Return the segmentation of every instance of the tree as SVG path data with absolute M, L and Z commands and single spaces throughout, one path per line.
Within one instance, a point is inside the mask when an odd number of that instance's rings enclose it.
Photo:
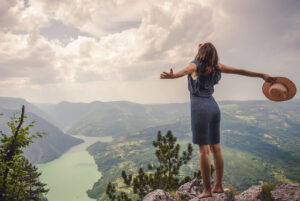
M 155 155 L 158 161 L 158 164 L 148 164 L 147 167 L 150 173 L 147 173 L 140 167 L 138 173 L 134 178 L 132 174 L 128 174 L 122 169 L 122 177 L 125 184 L 133 188 L 133 193 L 137 195 L 141 200 L 147 194 L 152 191 L 156 189 L 162 189 L 166 191 L 176 190 L 183 184 L 190 181 L 195 178 L 201 179 L 201 174 L 200 170 L 196 171 L 191 178 L 190 176 L 185 176 L 181 181 L 178 177 L 181 166 L 188 163 L 191 158 L 193 149 L 191 143 L 188 144 L 187 150 L 183 152 L 181 156 L 179 156 L 180 145 L 176 143 L 176 136 L 175 138 L 170 130 L 166 133 L 166 136 L 162 136 L 160 131 L 158 131 L 157 140 L 152 143 L 155 148 L 157 148 L 155 151 Z M 109 182 L 106 189 L 106 193 L 112 201 L 116 200 L 121 201 L 131 201 L 131 200 L 126 193 L 122 192 L 118 195 L 116 195 L 115 185 Z M 213 165 L 211 170 L 211 176 L 214 170 Z
M 38 177 L 42 174 L 37 172 L 37 168 L 31 164 L 29 162 L 25 157 L 21 155 L 23 153 L 22 149 L 28 145 L 33 142 L 33 138 L 41 137 L 47 133 L 43 132 L 30 133 L 29 129 L 34 126 L 35 120 L 25 127 L 21 127 L 24 121 L 27 117 L 25 114 L 25 108 L 23 104 L 20 118 L 16 118 L 16 113 L 11 119 L 11 121 L 7 123 L 11 131 L 11 135 L 9 136 L 5 134 L 0 130 L 1 137 L 0 152 L 0 199 L 1 201 L 28 200 L 41 200 L 42 193 L 48 192 L 49 190 L 44 188 L 45 184 L 39 182 Z
M 22 161 L 22 169 L 26 172 L 25 176 L 21 179 L 26 183 L 28 195 L 26 196 L 26 200 L 40 200 L 41 196 L 41 194 L 46 193 L 50 190 L 49 189 L 45 189 L 46 184 L 40 182 L 39 178 L 41 174 L 38 170 L 36 166 L 32 165 L 25 157 L 21 157 Z

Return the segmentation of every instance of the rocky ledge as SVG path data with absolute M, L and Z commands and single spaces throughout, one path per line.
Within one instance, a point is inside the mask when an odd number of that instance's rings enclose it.
M 224 193 L 213 193 L 213 196 L 211 197 L 199 199 L 196 197 L 203 191 L 203 185 L 202 180 L 195 179 L 186 183 L 179 187 L 179 188 L 176 192 L 180 198 L 174 198 L 167 192 L 163 190 L 159 189 L 151 192 L 144 197 L 143 201 L 196 201 L 200 200 L 203 201 L 261 201 L 260 197 L 261 197 L 263 193 L 263 189 L 261 185 L 252 186 L 248 189 L 238 195 L 233 195 L 230 189 L 224 187 Z M 271 199 L 274 201 L 300 201 L 300 186 L 294 184 L 289 184 L 283 183 L 276 185 L 271 192 Z

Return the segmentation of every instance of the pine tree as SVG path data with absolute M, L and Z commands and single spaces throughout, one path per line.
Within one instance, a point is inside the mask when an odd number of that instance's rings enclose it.
M 44 188 L 45 184 L 39 182 L 38 177 L 42 174 L 37 172 L 37 168 L 31 164 L 29 162 L 25 157 L 21 155 L 23 153 L 22 149 L 28 145 L 33 142 L 33 138 L 42 137 L 42 135 L 46 134 L 45 132 L 41 133 L 30 133 L 29 129 L 34 125 L 35 121 L 32 121 L 27 127 L 21 127 L 24 121 L 27 117 L 25 114 L 25 108 L 23 105 L 21 115 L 18 119 L 16 116 L 11 118 L 11 121 L 7 123 L 11 130 L 12 135 L 9 136 L 5 134 L 0 130 L 1 137 L 0 154 L 0 201 L 13 201 L 42 200 L 42 193 L 48 192 L 48 190 Z
M 127 174 L 123 169 L 122 173 L 122 177 L 126 185 L 133 187 L 133 193 L 138 195 L 141 200 L 147 194 L 152 191 L 156 189 L 162 189 L 166 191 L 176 190 L 183 184 L 190 181 L 195 178 L 201 179 L 201 174 L 200 170 L 194 172 L 192 177 L 186 175 L 181 181 L 178 177 L 181 166 L 188 163 L 191 158 L 193 149 L 191 143 L 188 144 L 187 150 L 184 151 L 180 157 L 179 153 L 180 149 L 180 145 L 176 143 L 176 136 L 175 138 L 170 130 L 166 133 L 166 136 L 162 136 L 160 131 L 158 131 L 157 140 L 153 141 L 152 145 L 156 148 L 155 153 L 158 163 L 156 164 L 148 164 L 147 168 L 150 173 L 146 173 L 141 167 L 138 172 L 138 173 L 134 178 L 132 174 Z M 115 185 L 110 182 L 107 186 L 106 193 L 111 200 L 126 201 L 131 201 L 126 193 L 122 192 L 118 195 L 116 195 Z M 211 168 L 211 176 L 214 170 L 213 165 Z
M 41 174 L 38 170 L 36 166 L 32 165 L 24 156 L 22 159 L 23 164 L 22 164 L 23 171 L 24 169 L 26 173 L 24 177 L 22 178 L 25 183 L 26 181 L 28 196 L 26 196 L 26 200 L 40 200 L 41 196 L 41 194 L 46 193 L 50 190 L 49 189 L 45 189 L 46 184 L 42 183 L 39 178 Z

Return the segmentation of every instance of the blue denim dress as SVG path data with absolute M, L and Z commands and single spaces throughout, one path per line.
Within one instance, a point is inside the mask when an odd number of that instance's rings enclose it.
M 190 101 L 191 123 L 191 127 L 193 140 L 193 144 L 205 145 L 212 144 L 216 144 L 220 143 L 220 127 L 221 113 L 219 107 L 217 103 L 212 95 L 214 92 L 214 85 L 218 83 L 221 78 L 221 69 L 217 67 L 217 73 L 213 76 L 208 76 L 200 75 L 201 67 L 201 63 L 197 60 L 191 61 L 196 64 L 197 68 L 197 72 L 198 76 L 195 80 L 189 73 L 188 75 L 188 88 L 190 92 Z

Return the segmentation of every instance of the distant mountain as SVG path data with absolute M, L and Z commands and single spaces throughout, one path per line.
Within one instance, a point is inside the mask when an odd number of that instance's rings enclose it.
M 221 143 L 225 166 L 223 179 L 225 187 L 231 185 L 237 188 L 238 191 L 244 191 L 252 185 L 257 185 L 261 180 L 278 184 L 279 182 L 294 183 L 300 183 L 300 101 L 296 99 L 284 102 L 258 101 L 218 101 L 221 111 Z M 139 167 L 146 167 L 147 163 L 155 162 L 155 150 L 152 145 L 152 141 L 156 139 L 157 132 L 160 130 L 164 135 L 170 129 L 177 139 L 182 151 L 186 148 L 187 143 L 192 143 L 192 136 L 190 127 L 189 110 L 181 114 L 187 118 L 172 123 L 146 128 L 134 133 L 116 138 L 111 142 L 98 142 L 92 145 L 88 149 L 89 153 L 93 155 L 103 176 L 95 183 L 92 189 L 88 191 L 89 196 L 101 200 L 106 199 L 105 190 L 108 181 L 116 182 L 120 188 L 124 188 L 121 177 L 121 171 L 124 169 L 130 172 L 137 172 Z M 194 171 L 199 169 L 199 146 L 193 145 L 194 150 L 192 161 L 183 168 L 181 175 L 189 175 Z M 163 108 L 167 105 L 161 105 L 161 110 L 168 111 L 171 113 L 177 110 L 177 104 Z
M 155 104 L 151 105 L 139 104 L 126 101 L 121 101 L 105 102 L 95 101 L 90 103 L 74 103 L 62 102 L 58 104 L 38 104 L 39 107 L 46 112 L 53 118 L 61 122 L 64 129 L 68 134 L 94 136 L 120 136 L 129 134 L 145 128 L 165 124 L 184 119 L 186 119 L 187 112 L 189 108 L 189 105 L 185 103 L 171 104 Z
M 49 122 L 57 126 L 58 125 L 58 121 L 54 120 L 52 117 L 42 110 L 33 104 L 29 102 L 22 98 L 14 97 L 0 97 L 0 107 L 5 109 L 16 110 L 20 110 L 22 105 L 24 105 L 26 109 L 27 112 L 31 112 L 45 119 Z
M 36 163 L 44 163 L 55 159 L 61 155 L 70 148 L 75 145 L 79 144 L 84 141 L 65 134 L 52 124 L 47 121 L 33 112 L 47 116 L 46 114 L 31 104 L 22 99 L 8 98 L 0 98 L 0 113 L 4 113 L 4 116 L 0 116 L 0 128 L 6 135 L 11 133 L 7 124 L 10 119 L 16 112 L 20 110 L 23 103 L 25 106 L 25 114 L 29 117 L 25 119 L 24 125 L 28 125 L 30 123 L 34 120 L 37 121 L 31 129 L 32 132 L 45 132 L 48 134 L 39 139 L 34 139 L 34 143 L 31 143 L 28 147 L 24 149 L 24 154 L 31 162 Z M 2 108 L 6 106 L 8 108 Z
M 82 116 L 88 112 L 90 106 L 86 103 L 72 103 L 64 101 L 61 102 L 57 104 L 38 103 L 35 103 L 35 105 L 45 112 L 50 115 L 52 119 L 55 119 L 58 123 L 59 127 L 64 131 L 68 130 L 71 126 L 75 122 L 81 118 Z

